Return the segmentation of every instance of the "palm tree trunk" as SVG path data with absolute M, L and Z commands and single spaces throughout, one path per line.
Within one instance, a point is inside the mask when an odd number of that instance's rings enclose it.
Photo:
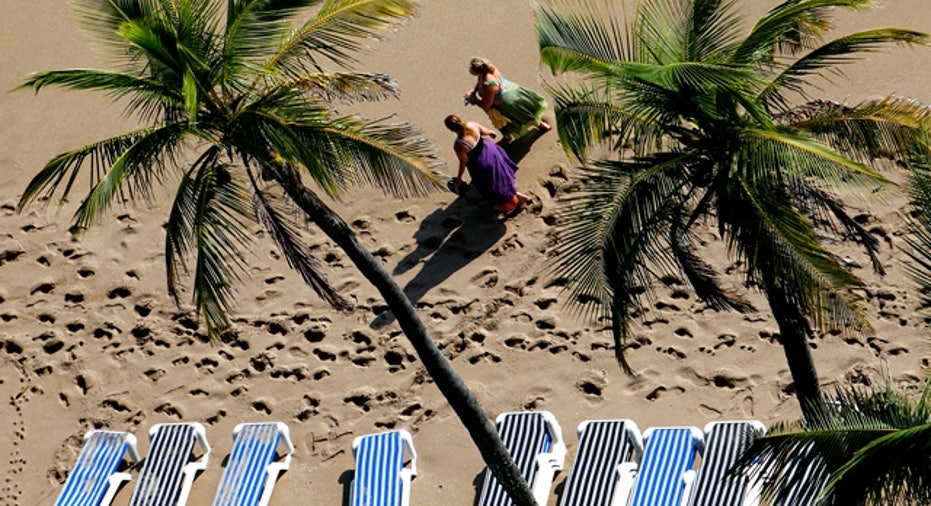
M 430 337 L 409 299 L 381 264 L 360 242 L 357 237 L 340 216 L 323 203 L 315 194 L 300 183 L 281 184 L 289 196 L 316 225 L 345 251 L 363 275 L 377 288 L 397 320 L 402 330 L 415 349 L 421 362 L 470 434 L 489 469 L 499 481 L 516 506 L 537 506 L 532 492 L 501 440 L 494 426 L 464 382 Z
M 773 275 L 773 269 L 766 269 L 770 273 L 763 273 L 765 293 L 774 317 L 779 327 L 781 342 L 794 384 L 796 394 L 803 416 L 809 420 L 823 402 L 818 377 L 809 346 L 809 341 L 813 335 L 811 325 L 799 308 L 778 284 Z

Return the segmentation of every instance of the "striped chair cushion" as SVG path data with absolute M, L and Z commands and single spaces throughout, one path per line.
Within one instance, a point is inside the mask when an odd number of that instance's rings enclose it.
M 747 476 L 736 476 L 727 473 L 757 436 L 761 436 L 765 429 L 758 422 L 748 421 L 728 421 L 709 424 L 705 437 L 705 449 L 701 466 L 697 475 L 690 504 L 692 506 L 743 506 L 749 487 Z
M 541 413 L 527 412 L 525 413 L 513 413 L 499 421 L 496 428 L 504 444 L 529 486 L 533 488 L 537 472 L 536 456 L 550 451 L 552 444 L 552 437 L 548 432 L 544 418 Z M 490 470 L 486 469 L 482 492 L 478 506 L 509 506 L 513 505 L 504 488 Z
M 195 441 L 194 428 L 187 424 L 165 424 L 152 436 L 149 450 L 140 474 L 139 479 L 130 502 L 130 506 L 175 506 L 181 491 L 184 466 L 190 462 Z
M 273 423 L 244 424 L 236 436 L 235 442 L 213 503 L 214 506 L 249 506 L 258 504 L 264 489 L 268 465 L 275 461 L 277 450 L 281 437 L 278 427 Z
M 560 506 L 609 506 L 617 488 L 618 475 L 617 470 L 620 464 L 631 460 L 634 447 L 625 420 L 599 420 L 588 422 L 580 437 L 576 457 L 565 484 Z
M 634 488 L 631 506 L 679 506 L 683 491 L 683 474 L 693 467 L 697 451 L 696 440 L 689 428 L 654 428 L 647 437 L 644 451 Z
M 366 436 L 360 439 L 356 451 L 356 472 L 352 489 L 353 506 L 395 506 L 401 504 L 403 489 L 403 481 L 400 475 L 405 463 L 405 446 L 399 432 L 393 431 Z
M 85 439 L 84 445 L 73 470 L 69 475 L 64 487 L 54 506 L 97 506 L 103 498 L 109 485 L 109 477 L 117 471 L 129 446 L 126 432 L 104 431 L 97 430 L 90 433 Z
M 824 462 L 818 457 L 812 465 L 803 465 L 801 460 L 797 466 L 792 467 L 781 481 L 787 486 L 776 492 L 776 496 L 773 502 L 773 506 L 810 506 L 819 493 L 827 483 L 830 477 Z M 801 455 L 814 451 L 813 442 L 799 450 Z

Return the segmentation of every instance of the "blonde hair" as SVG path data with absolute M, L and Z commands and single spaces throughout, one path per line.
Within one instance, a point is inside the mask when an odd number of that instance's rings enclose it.
M 478 57 L 474 57 L 470 62 L 470 71 L 475 74 L 482 75 L 495 72 L 496 68 L 490 61 L 484 58 Z

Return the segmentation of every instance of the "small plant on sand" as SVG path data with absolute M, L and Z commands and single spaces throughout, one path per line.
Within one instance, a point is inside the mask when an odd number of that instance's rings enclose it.
M 899 28 L 878 28 L 849 34 L 824 42 L 833 9 L 861 10 L 872 5 L 870 0 L 785 0 L 768 11 L 746 32 L 734 0 L 642 0 L 629 24 L 615 19 L 609 12 L 617 8 L 580 0 L 540 0 L 536 13 L 541 60 L 556 74 L 570 73 L 573 79 L 548 87 L 555 99 L 559 137 L 568 153 L 582 162 L 579 190 L 562 199 L 557 273 L 571 280 L 570 300 L 602 313 L 611 322 L 620 363 L 632 320 L 644 311 L 653 280 L 663 276 L 684 277 L 700 299 L 716 310 L 753 311 L 745 297 L 724 288 L 715 269 L 701 254 L 701 226 L 712 223 L 726 246 L 732 262 L 745 268 L 746 285 L 764 294 L 774 318 L 803 413 L 822 399 L 809 342 L 815 333 L 838 329 L 856 334 L 872 331 L 855 292 L 862 280 L 845 269 L 820 240 L 819 230 L 832 229 L 861 244 L 879 274 L 878 240 L 847 213 L 841 196 L 854 195 L 866 198 L 892 184 L 879 171 L 902 164 L 929 124 L 929 109 L 912 99 L 893 97 L 850 105 L 810 98 L 818 79 L 857 59 L 858 55 L 894 43 L 927 45 L 927 34 Z
M 396 83 L 389 76 L 324 69 L 326 60 L 349 69 L 362 43 L 414 13 L 414 0 L 73 0 L 73 5 L 85 26 L 112 58 L 115 70 L 71 69 L 32 73 L 20 87 L 38 90 L 47 87 L 98 91 L 127 104 L 128 112 L 142 120 L 142 128 L 61 154 L 49 162 L 32 180 L 21 197 L 20 208 L 38 199 L 68 198 L 83 170 L 90 188 L 75 212 L 74 229 L 81 231 L 99 220 L 117 198 L 148 199 L 155 184 L 177 184 L 167 224 L 165 250 L 169 293 L 178 302 L 182 296 L 181 279 L 188 276 L 195 307 L 212 338 L 228 329 L 234 286 L 247 267 L 241 253 L 250 238 L 249 224 L 258 223 L 271 235 L 282 255 L 310 287 L 337 309 L 349 306 L 327 281 L 299 234 L 298 220 L 309 219 L 337 244 L 381 293 L 427 370 L 471 434 L 488 465 L 518 504 L 533 505 L 532 495 L 480 405 L 429 336 L 407 297 L 341 218 L 318 196 L 341 197 L 354 185 L 368 184 L 397 197 L 422 195 L 437 186 L 430 146 L 408 125 L 373 122 L 338 114 L 331 105 L 336 100 L 372 100 L 396 95 Z

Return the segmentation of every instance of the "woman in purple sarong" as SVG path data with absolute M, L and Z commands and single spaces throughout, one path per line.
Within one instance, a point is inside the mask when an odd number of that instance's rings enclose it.
M 462 183 L 462 176 L 467 168 L 469 172 L 472 185 L 482 197 L 502 212 L 509 213 L 521 208 L 528 200 L 527 196 L 517 191 L 516 182 L 516 173 L 518 167 L 503 149 L 494 142 L 483 138 L 487 136 L 493 138 L 497 136 L 495 132 L 475 122 L 463 122 L 457 115 L 450 115 L 444 121 L 446 127 L 458 135 L 453 146 L 459 161 L 458 173 L 455 182 L 457 189 Z

